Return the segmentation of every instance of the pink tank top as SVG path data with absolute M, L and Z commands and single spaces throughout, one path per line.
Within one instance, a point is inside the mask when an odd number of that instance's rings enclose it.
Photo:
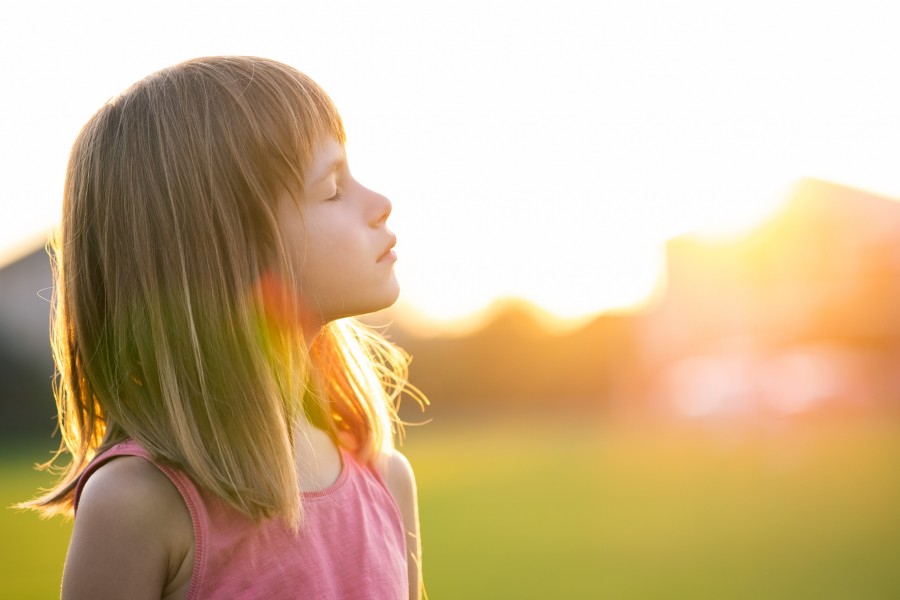
M 75 490 L 75 509 L 86 480 L 104 463 L 117 456 L 139 456 L 151 462 L 171 480 L 182 496 L 191 514 L 195 543 L 193 571 L 187 599 L 263 599 L 380 600 L 408 599 L 406 544 L 399 509 L 376 469 L 361 465 L 350 453 L 341 450 L 342 470 L 336 482 L 322 491 L 302 493 L 304 519 L 298 534 L 291 533 L 277 518 L 258 525 L 223 501 L 199 488 L 181 471 L 155 462 L 139 444 L 129 439 L 115 446 L 95 459 L 82 474 Z

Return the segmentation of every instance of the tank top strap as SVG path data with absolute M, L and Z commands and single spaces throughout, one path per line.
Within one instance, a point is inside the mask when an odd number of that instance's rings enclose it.
M 370 461 L 364 464 L 357 463 L 356 468 L 361 470 L 367 473 L 369 478 L 373 480 L 380 490 L 384 492 L 383 498 L 388 510 L 391 511 L 401 525 L 401 530 L 403 520 L 402 513 L 397 502 L 384 477 L 384 470 L 386 467 L 387 456 L 380 456 L 374 461 Z

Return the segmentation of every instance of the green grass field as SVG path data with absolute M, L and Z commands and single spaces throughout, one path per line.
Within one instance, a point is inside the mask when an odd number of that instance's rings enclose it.
M 735 431 L 692 431 L 657 428 L 603 428 L 584 421 L 576 427 L 524 421 L 507 425 L 449 426 L 431 425 L 412 429 L 405 451 L 416 468 L 419 482 L 426 582 L 431 600 L 492 598 L 533 599 L 582 598 L 900 599 L 900 423 L 860 421 Z M 32 515 L 0 510 L 0 598 L 51 598 L 57 595 L 70 525 L 43 521 Z M 7 506 L 47 481 L 46 476 L 29 472 L 29 451 L 6 451 L 0 464 L 0 502 Z
M 0 599 L 19 599 L 58 598 L 63 565 L 72 524 L 61 519 L 42 520 L 33 513 L 19 511 L 9 508 L 12 504 L 28 499 L 34 495 L 39 487 L 48 485 L 54 480 L 45 473 L 30 468 L 35 462 L 49 459 L 48 446 L 20 447 L 4 447 L 0 453 L 0 528 L 3 537 L 0 543 Z

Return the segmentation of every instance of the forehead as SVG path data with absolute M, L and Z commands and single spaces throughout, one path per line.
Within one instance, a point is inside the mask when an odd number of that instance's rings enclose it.
M 346 159 L 344 146 L 334 138 L 329 137 L 319 143 L 315 146 L 309 168 L 306 177 L 307 184 L 314 184 L 330 175 L 344 164 Z

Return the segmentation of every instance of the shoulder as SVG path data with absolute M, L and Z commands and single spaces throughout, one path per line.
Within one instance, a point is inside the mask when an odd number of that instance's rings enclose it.
M 415 500 L 416 488 L 414 472 L 411 465 L 405 456 L 394 448 L 382 454 L 377 465 L 386 485 L 402 509 L 402 500 L 407 499 Z
M 421 545 L 418 513 L 416 485 L 412 467 L 404 455 L 393 449 L 381 455 L 378 464 L 382 477 L 400 512 L 407 550 L 407 567 L 409 590 L 409 598 L 418 599 L 422 597 Z
M 165 506 L 181 500 L 180 494 L 165 474 L 149 461 L 137 456 L 119 456 L 111 459 L 94 472 L 85 484 L 82 493 L 78 511 L 79 519 L 85 514 L 101 508 L 117 508 L 122 511 L 146 518 L 152 517 Z
M 160 597 L 190 553 L 193 543 L 193 529 L 190 514 L 178 490 L 165 474 L 147 460 L 134 456 L 124 456 L 109 460 L 92 474 L 83 487 L 64 573 L 63 588 L 64 597 L 85 597 L 98 598 L 127 596 L 131 598 Z

